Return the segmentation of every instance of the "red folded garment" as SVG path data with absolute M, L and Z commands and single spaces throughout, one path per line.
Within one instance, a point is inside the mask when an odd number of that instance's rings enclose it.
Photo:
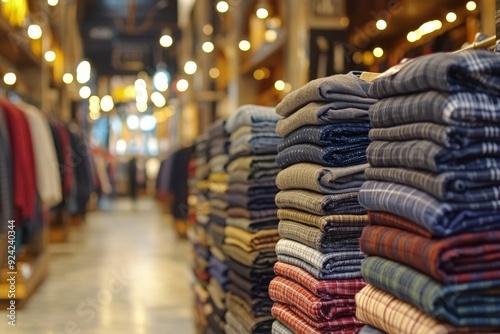
M 319 322 L 330 320 L 344 316 L 351 316 L 355 314 L 355 301 L 353 296 L 349 297 L 345 296 L 338 298 L 326 300 L 322 300 L 297 283 L 279 276 L 273 279 L 269 286 L 269 296 L 274 301 L 289 305 L 292 305 L 311 318 Z
M 285 277 L 305 287 L 309 292 L 323 300 L 331 299 L 340 296 L 353 296 L 363 288 L 366 284 L 363 278 L 339 280 L 319 280 L 304 270 L 296 266 L 279 261 L 274 266 L 274 270 L 277 275 Z
M 439 239 L 431 239 L 395 228 L 380 226 L 366 226 L 363 231 L 360 241 L 361 250 L 368 255 L 374 255 L 386 258 L 405 264 L 423 272 L 442 282 L 457 284 L 470 282 L 500 279 L 500 231 L 492 231 L 476 233 L 466 233 Z
M 328 322 L 316 323 L 308 318 L 307 322 L 304 317 L 293 311 L 292 308 L 280 303 L 275 303 L 271 311 L 272 315 L 295 333 L 298 334 L 318 334 L 335 332 L 336 333 L 353 334 L 358 333 L 363 326 L 363 324 L 353 316 L 337 319 L 334 321 Z
M 398 228 L 421 235 L 427 237 L 432 238 L 432 233 L 424 228 L 414 223 L 409 220 L 402 218 L 396 215 L 384 212 L 370 211 L 368 213 L 369 225 L 379 225 Z

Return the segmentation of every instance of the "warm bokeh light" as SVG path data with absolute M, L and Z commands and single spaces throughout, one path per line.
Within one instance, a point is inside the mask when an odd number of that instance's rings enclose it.
M 164 35 L 160 38 L 159 42 L 161 46 L 165 48 L 170 47 L 173 43 L 173 38 L 169 35 Z
M 470 11 L 474 11 L 477 7 L 477 6 L 476 2 L 473 1 L 469 1 L 466 5 L 466 9 Z
M 209 70 L 209 76 L 213 79 L 215 79 L 219 77 L 220 75 L 220 70 L 217 68 L 214 67 Z
M 256 11 L 256 16 L 260 19 L 264 19 L 268 17 L 269 13 L 267 9 L 265 8 L 258 8 Z
M 241 40 L 239 43 L 239 49 L 243 51 L 247 51 L 250 50 L 251 46 L 250 42 L 247 40 Z
M 214 44 L 212 42 L 208 41 L 207 41 L 202 44 L 202 50 L 206 53 L 211 53 L 214 49 Z
M 286 85 L 284 81 L 282 80 L 277 80 L 274 85 L 275 89 L 279 91 L 283 91 L 285 89 Z
M 453 12 L 449 12 L 446 16 L 446 20 L 451 23 L 456 21 L 457 17 L 457 15 Z
M 181 79 L 177 82 L 176 87 L 179 92 L 184 92 L 189 88 L 189 84 L 187 80 L 185 79 Z
M 42 30 L 40 26 L 36 24 L 32 24 L 28 26 L 27 33 L 30 38 L 34 40 L 40 39 L 42 36 Z
M 15 84 L 17 80 L 17 78 L 16 74 L 12 72 L 9 72 L 4 75 L 3 80 L 5 84 L 10 86 Z
M 73 82 L 74 78 L 72 74 L 70 73 L 65 73 L 62 78 L 63 82 L 66 84 L 71 84 Z
M 50 50 L 45 52 L 44 57 L 47 62 L 54 62 L 56 58 L 56 53 L 54 51 Z
M 376 22 L 376 28 L 379 30 L 385 30 L 387 27 L 387 22 L 384 20 L 381 19 Z
M 384 52 L 382 48 L 378 47 L 377 47 L 373 49 L 373 55 L 377 58 L 379 58 L 383 56 L 384 54 Z
M 59 2 L 59 0 L 47 0 L 48 5 L 51 6 L 56 6 Z
M 184 66 L 184 72 L 189 75 L 191 75 L 195 73 L 197 69 L 197 64 L 193 61 L 187 61 Z
M 217 11 L 221 13 L 224 13 L 228 11 L 229 9 L 229 4 L 225 1 L 219 1 L 216 6 Z
M 114 107 L 114 103 L 113 99 L 110 95 L 106 95 L 102 97 L 100 102 L 101 110 L 105 112 L 107 112 L 111 111 Z
M 90 97 L 91 93 L 91 91 L 90 87 L 86 86 L 80 87 L 79 94 L 82 99 L 86 99 Z

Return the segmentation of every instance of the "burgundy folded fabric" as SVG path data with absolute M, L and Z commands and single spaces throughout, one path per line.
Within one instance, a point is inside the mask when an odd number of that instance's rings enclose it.
M 409 220 L 402 218 L 396 215 L 384 212 L 370 211 L 368 213 L 368 220 L 370 225 L 379 225 L 393 227 L 397 228 L 411 232 L 430 238 L 433 236 L 431 232 L 424 228 L 414 223 Z
M 322 300 L 297 283 L 279 276 L 273 279 L 269 286 L 269 295 L 273 301 L 289 305 L 292 305 L 314 320 L 319 322 L 345 316 L 351 316 L 355 314 L 355 301 L 353 296 L 349 297 L 347 296 L 339 297 L 334 299 Z
M 344 296 L 353 296 L 363 288 L 366 284 L 364 279 L 362 278 L 339 280 L 319 280 L 303 269 L 290 264 L 278 261 L 274 266 L 274 272 L 278 275 L 289 279 L 305 287 L 309 292 L 323 300 L 327 300 Z
M 438 239 L 431 239 L 395 228 L 382 226 L 366 226 L 360 239 L 361 250 L 368 255 L 375 255 L 386 258 L 405 264 L 423 272 L 442 282 L 457 284 L 471 282 L 500 279 L 500 231 L 494 231 L 475 233 L 465 233 L 454 236 Z

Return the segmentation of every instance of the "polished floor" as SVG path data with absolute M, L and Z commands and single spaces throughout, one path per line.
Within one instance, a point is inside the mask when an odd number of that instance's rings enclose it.
M 86 225 L 72 231 L 69 243 L 50 246 L 50 274 L 23 310 L 18 310 L 16 327 L 7 326 L 6 312 L 0 310 L 0 333 L 45 334 L 156 334 L 193 334 L 194 330 L 190 284 L 191 278 L 189 267 L 189 246 L 187 242 L 178 240 L 172 227 L 158 211 L 154 202 L 149 200 L 140 200 L 134 209 L 125 198 L 114 203 L 110 211 L 89 214 Z

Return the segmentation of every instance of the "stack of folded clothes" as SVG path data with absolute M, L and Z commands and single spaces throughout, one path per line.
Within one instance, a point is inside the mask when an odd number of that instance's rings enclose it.
M 374 142 L 368 147 L 367 156 L 371 166 L 366 172 L 368 179 L 360 191 L 360 203 L 369 210 L 369 225 L 365 229 L 360 240 L 361 249 L 368 255 L 362 266 L 362 274 L 369 285 L 356 296 L 357 316 L 372 327 L 391 333 L 500 333 L 500 327 L 500 131 L 500 56 L 486 51 L 465 51 L 457 54 L 437 54 L 421 57 L 403 64 L 373 82 L 369 94 L 381 100 L 370 109 L 370 120 L 375 128 L 369 133 Z
M 227 168 L 229 175 L 229 184 L 227 194 L 227 225 L 225 229 L 224 249 L 229 267 L 229 283 L 226 297 L 227 309 L 225 331 L 230 334 L 257 333 L 270 333 L 273 319 L 270 312 L 272 305 L 268 292 L 269 281 L 274 277 L 273 266 L 276 261 L 275 247 L 279 237 L 277 229 L 277 208 L 274 202 L 274 198 L 277 191 L 274 181 L 279 169 L 275 161 L 279 139 L 274 130 L 279 117 L 272 108 L 250 105 L 244 105 L 226 122 L 226 131 L 230 134 L 229 161 Z
M 359 73 L 350 73 L 315 80 L 286 96 L 276 109 L 277 113 L 284 118 L 278 122 L 277 133 L 284 138 L 278 146 L 277 163 L 284 169 L 277 175 L 276 184 L 280 190 L 275 199 L 279 209 L 279 233 L 282 238 L 277 244 L 276 251 L 279 262 L 275 266 L 276 277 L 269 285 L 270 296 L 275 302 L 271 313 L 277 318 L 273 325 L 273 333 L 356 333 L 363 325 L 355 316 L 355 295 L 365 284 L 360 271 L 361 263 L 365 256 L 359 248 L 359 237 L 368 220 L 365 209 L 358 203 L 358 193 L 366 178 L 364 171 L 368 166 L 365 152 L 369 142 L 368 133 L 371 128 L 368 117 L 368 108 L 377 101 L 367 96 L 370 84 L 359 79 Z
M 210 239 L 210 249 L 209 270 L 210 278 L 208 286 L 209 300 L 213 311 L 208 317 L 208 322 L 210 327 L 211 333 L 224 333 L 226 306 L 226 293 L 228 286 L 228 270 L 226 257 L 222 249 L 225 237 L 224 230 L 226 223 L 226 213 L 225 211 L 227 206 L 226 195 L 228 184 L 228 175 L 225 169 L 228 159 L 228 149 L 229 139 L 224 127 L 225 123 L 222 119 L 209 126 L 208 133 L 209 161 L 210 173 L 208 179 L 209 198 L 210 208 L 210 219 L 208 228 L 208 232 Z

